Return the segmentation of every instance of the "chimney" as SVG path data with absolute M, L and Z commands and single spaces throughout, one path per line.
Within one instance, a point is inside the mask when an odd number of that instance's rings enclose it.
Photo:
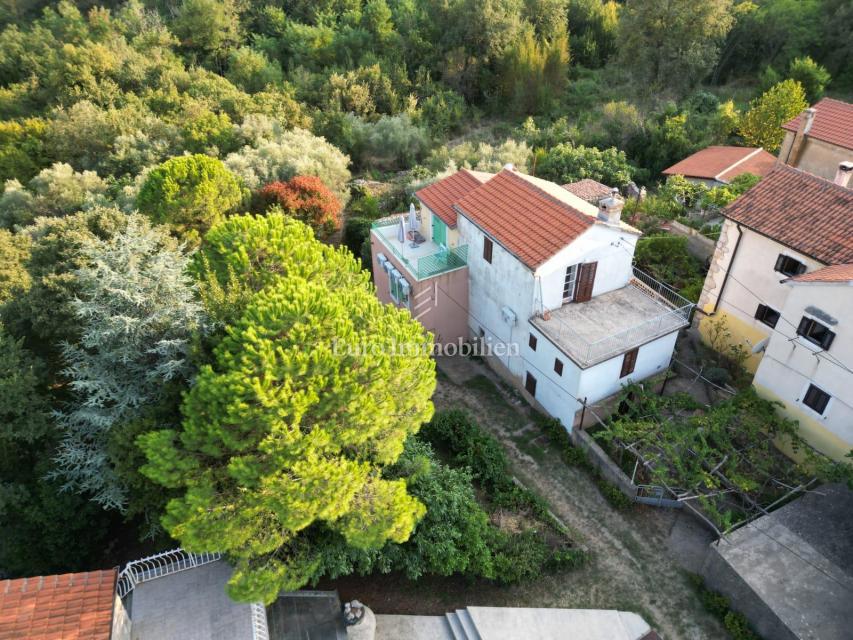
M 850 184 L 851 176 L 853 176 L 853 161 L 844 161 L 839 164 L 834 180 L 834 183 L 845 188 L 850 188 Z
M 609 225 L 619 225 L 621 218 L 621 214 L 624 204 L 624 199 L 620 196 L 618 188 L 613 188 L 609 197 L 599 200 L 598 218 Z
M 515 165 L 512 163 L 506 163 L 503 168 L 506 170 L 515 171 Z
M 791 166 L 796 167 L 805 137 L 809 132 L 813 124 L 816 113 L 816 109 L 812 108 L 806 108 L 803 113 L 803 117 L 796 132 L 790 149 L 787 155 L 785 163 Z

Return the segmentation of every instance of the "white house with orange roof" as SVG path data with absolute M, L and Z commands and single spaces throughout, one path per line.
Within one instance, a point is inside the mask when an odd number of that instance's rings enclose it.
M 729 184 L 733 179 L 743 174 L 748 173 L 762 177 L 772 169 L 776 163 L 776 157 L 759 147 L 715 146 L 710 146 L 694 153 L 661 172 L 667 176 L 681 175 L 690 181 L 713 187 Z
M 415 297 L 409 310 L 429 329 L 431 325 L 464 326 L 464 338 L 482 339 L 491 350 L 488 359 L 492 366 L 526 393 L 531 400 L 571 429 L 582 401 L 593 403 L 616 393 L 626 382 L 640 380 L 667 368 L 679 329 L 687 325 L 693 305 L 667 286 L 636 270 L 632 265 L 634 249 L 641 232 L 621 220 L 623 201 L 615 192 L 595 207 L 555 183 L 529 176 L 507 167 L 496 175 L 461 171 L 415 193 L 421 205 L 417 226 L 429 236 L 433 246 L 449 252 L 465 247 L 465 265 L 448 272 L 459 281 L 451 285 L 442 274 L 430 275 L 399 258 L 410 233 L 399 220 L 372 230 L 374 269 L 379 297 L 387 302 L 396 302 L 387 274 L 395 269 L 405 278 L 419 283 L 421 307 Z

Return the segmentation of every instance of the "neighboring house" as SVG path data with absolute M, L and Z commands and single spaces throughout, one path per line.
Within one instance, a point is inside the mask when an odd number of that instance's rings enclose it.
M 772 169 L 776 163 L 776 157 L 761 148 L 728 146 L 710 146 L 691 155 L 661 172 L 666 176 L 681 175 L 690 181 L 704 184 L 710 187 L 715 187 L 728 184 L 736 177 L 745 173 L 749 173 L 762 177 Z
M 827 270 L 828 266 L 853 264 L 853 190 L 846 187 L 851 171 L 841 172 L 838 184 L 785 165 L 779 165 L 758 184 L 722 211 L 725 219 L 698 306 L 705 315 L 699 326 L 705 341 L 722 348 L 724 343 L 743 346 L 749 356 L 744 365 L 756 374 L 755 385 L 760 392 L 784 403 L 786 413 L 799 420 L 802 436 L 816 448 L 839 460 L 853 445 L 853 415 L 850 410 L 853 381 L 853 337 L 848 323 L 853 309 L 853 289 L 842 282 L 823 281 L 844 276 L 848 267 Z M 729 338 L 715 340 L 713 336 L 724 319 Z M 817 391 L 833 396 L 829 401 Z M 768 356 L 777 362 L 764 364 Z
M 75 639 L 100 640 L 126 640 L 130 638 L 130 624 L 121 600 L 116 593 L 117 569 L 35 577 L 0 581 L 0 640 L 70 640 Z
M 780 162 L 832 180 L 840 163 L 853 160 L 853 104 L 828 98 L 824 98 L 795 118 L 782 126 L 787 132 L 779 153 Z
M 853 493 L 846 486 L 837 484 L 823 486 L 736 530 L 710 545 L 701 572 L 708 586 L 726 596 L 734 609 L 744 614 L 761 638 L 776 640 L 849 640 L 853 625 Z
M 623 201 L 615 191 L 596 208 L 556 184 L 506 168 L 495 176 L 459 172 L 415 194 L 421 202 L 421 228 L 429 228 L 439 218 L 448 225 L 448 248 L 467 246 L 465 266 L 448 271 L 459 282 L 447 283 L 448 272 L 424 278 L 417 277 L 411 261 L 400 261 L 399 235 L 385 235 L 383 226 L 371 230 L 378 295 L 383 301 L 398 303 L 388 277 L 388 263 L 423 290 L 422 299 L 437 295 L 436 302 L 428 311 L 415 294 L 406 304 L 427 329 L 432 325 L 463 327 L 459 333 L 449 331 L 440 337 L 483 339 L 491 349 L 490 365 L 527 393 L 528 397 L 570 429 L 583 400 L 593 403 L 615 394 L 626 382 L 640 380 L 667 368 L 679 330 L 686 325 L 693 305 L 672 290 L 632 267 L 635 244 L 641 233 L 621 220 Z
M 587 178 L 578 181 L 561 185 L 565 189 L 582 200 L 597 206 L 598 202 L 611 194 L 612 188 L 594 180 Z

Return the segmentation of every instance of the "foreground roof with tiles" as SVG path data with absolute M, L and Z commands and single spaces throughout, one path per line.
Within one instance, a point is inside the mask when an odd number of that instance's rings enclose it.
M 815 113 L 812 125 L 807 135 L 812 138 L 830 143 L 844 148 L 853 150 L 853 104 L 829 98 L 824 98 L 813 106 Z M 802 113 L 783 125 L 783 129 L 796 132 L 804 116 Z
M 578 181 L 562 185 L 564 189 L 576 196 L 588 202 L 595 202 L 610 195 L 611 188 L 603 184 L 592 179 L 587 178 Z
M 22 639 L 35 640 L 109 640 L 112 630 L 112 621 L 117 569 L 0 581 L 0 640 Z
M 529 268 L 535 269 L 580 235 L 595 223 L 595 216 L 583 211 L 591 206 L 576 198 L 575 206 L 551 193 L 538 183 L 547 183 L 564 192 L 567 200 L 574 197 L 557 185 L 523 175 L 509 169 L 505 169 L 490 180 L 471 192 L 454 204 L 456 210 L 483 229 Z
M 456 226 L 456 212 L 451 205 L 478 187 L 484 182 L 482 173 L 476 173 L 463 169 L 445 178 L 433 183 L 419 190 L 414 195 L 451 228 Z
M 800 283 L 798 282 L 838 283 L 853 282 L 853 264 L 838 264 L 836 265 L 831 265 L 815 271 L 799 275 L 789 279 L 788 281 Z
M 725 216 L 781 243 L 826 264 L 853 263 L 853 190 L 803 171 L 779 164 L 760 182 L 723 210 Z
M 691 155 L 661 172 L 665 175 L 678 175 L 727 182 L 744 173 L 751 173 L 762 177 L 772 169 L 777 158 L 762 148 L 750 147 L 722 146 L 710 146 Z

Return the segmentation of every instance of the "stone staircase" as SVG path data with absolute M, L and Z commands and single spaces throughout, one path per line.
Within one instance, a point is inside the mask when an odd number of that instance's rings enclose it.
M 453 640 L 482 640 L 470 615 L 467 609 L 459 609 L 454 612 L 447 613 L 445 617 L 449 625 Z

